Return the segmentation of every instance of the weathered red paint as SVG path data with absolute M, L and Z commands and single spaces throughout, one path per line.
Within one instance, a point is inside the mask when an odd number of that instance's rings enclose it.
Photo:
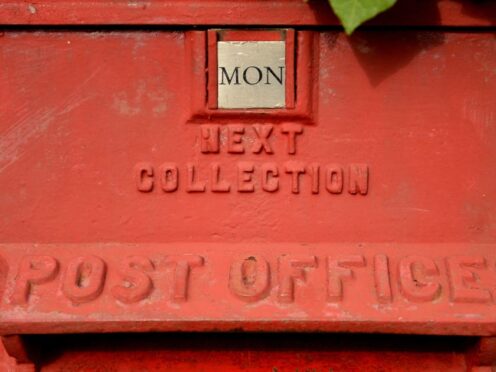
M 219 152 L 201 152 L 201 124 L 188 124 L 191 77 L 183 62 L 189 59 L 184 34 L 177 32 L 70 32 L 24 32 L 4 33 L 1 59 L 4 81 L 0 88 L 2 133 L 1 184 L 3 199 L 0 226 L 4 243 L 56 243 L 127 242 L 134 243 L 203 242 L 219 243 L 270 242 L 462 243 L 494 243 L 496 236 L 492 221 L 495 207 L 491 196 L 496 184 L 491 172 L 495 154 L 492 121 L 494 79 L 490 72 L 494 54 L 493 33 L 467 33 L 399 31 L 393 34 L 387 32 L 361 33 L 350 39 L 335 31 L 320 34 L 318 121 L 314 124 L 255 122 L 274 126 L 269 141 L 274 154 L 252 152 L 257 135 L 251 124 L 219 125 L 213 120 L 209 125 L 220 130 Z M 228 194 L 187 193 L 187 163 L 192 163 L 201 181 L 210 184 L 211 163 L 221 164 L 222 178 L 232 185 Z M 321 165 L 319 194 L 314 194 L 311 171 L 302 176 L 300 194 L 291 196 L 291 175 L 284 172 L 294 161 L 307 165 Z M 242 195 L 237 190 L 237 172 L 240 161 L 256 164 L 254 193 Z M 180 182 L 175 195 L 161 190 L 158 171 L 163 163 L 173 163 L 178 167 Z M 370 173 L 368 195 L 357 195 L 349 181 L 352 164 L 366 164 Z M 262 165 L 272 163 L 279 171 L 279 192 L 271 194 L 261 189 Z M 149 192 L 138 192 L 135 181 L 135 166 L 144 162 L 155 175 L 145 179 L 155 187 Z M 324 180 L 325 169 L 333 165 L 344 172 L 343 191 L 332 191 L 334 186 Z M 234 155 L 227 139 L 236 125 L 243 127 L 242 154 Z M 166 65 L 175 70 L 169 74 Z
M 279 354 L 263 345 L 229 353 L 183 346 L 179 349 L 147 347 L 132 354 L 141 361 L 138 368 L 153 369 L 160 355 L 165 361 L 156 368 L 178 370 L 199 367 L 190 360 L 211 357 L 214 364 L 204 364 L 205 369 L 258 368 L 364 370 L 368 369 L 483 370 L 495 365 L 496 303 L 496 181 L 492 171 L 496 163 L 494 95 L 496 88 L 496 40 L 494 36 L 495 4 L 477 5 L 463 1 L 417 2 L 402 0 L 393 10 L 369 24 L 371 28 L 346 38 L 337 28 L 303 27 L 337 25 L 325 1 L 219 1 L 83 2 L 1 2 L 0 24 L 20 26 L 5 29 L 0 38 L 0 331 L 0 370 L 34 370 L 33 360 L 48 370 L 107 365 L 134 368 L 118 348 L 108 353 L 69 347 L 51 360 L 31 357 L 28 338 L 15 335 L 39 334 L 170 331 L 283 331 L 373 333 L 465 336 L 462 346 L 429 352 L 404 342 L 412 354 L 396 351 L 388 355 L 377 344 L 346 351 L 288 346 Z M 211 100 L 215 92 L 215 36 L 210 27 L 242 26 L 223 33 L 232 40 L 249 37 L 250 30 L 266 28 L 252 37 L 274 39 L 274 28 L 289 30 L 295 85 L 286 110 L 218 110 Z M 461 28 L 381 29 L 373 26 L 457 26 Z M 114 24 L 148 26 L 144 28 L 98 28 Z M 40 25 L 69 25 L 67 30 L 44 28 Z M 84 30 L 71 25 L 96 25 Z M 28 24 L 41 26 L 35 29 L 21 27 Z M 293 351 L 306 350 L 308 358 Z M 163 28 L 148 25 L 181 26 Z
M 330 10 L 328 3 L 324 0 L 312 0 L 308 1 L 298 0 L 251 0 L 247 1 L 227 0 L 209 0 L 193 1 L 177 0 L 117 1 L 100 0 L 90 2 L 86 1 L 60 0 L 40 2 L 33 2 L 22 0 L 7 0 L 0 2 L 0 20 L 2 24 L 19 25 L 146 25 L 214 25 L 262 25 L 281 26 L 339 25 L 338 20 Z M 406 26 L 493 26 L 496 20 L 496 4 L 492 1 L 446 0 L 440 1 L 430 0 L 424 1 L 404 0 L 398 2 L 391 11 L 368 23 L 373 25 Z
M 230 244 L 211 243 L 131 244 L 87 244 L 74 245 L 4 245 L 2 251 L 12 269 L 8 278 L 3 302 L 0 333 L 60 333 L 147 330 L 231 330 L 242 328 L 246 330 L 295 330 L 470 335 L 492 335 L 496 333 L 492 292 L 496 284 L 494 245 L 460 244 L 332 244 L 258 243 Z M 28 281 L 26 277 L 43 278 L 43 281 Z M 476 286 L 470 285 L 478 277 Z

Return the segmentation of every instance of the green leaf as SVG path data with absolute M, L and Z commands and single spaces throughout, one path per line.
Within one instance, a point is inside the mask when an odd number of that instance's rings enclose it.
M 396 2 L 396 0 L 329 0 L 330 3 L 335 13 L 338 17 L 343 25 L 347 34 L 349 35 L 360 25 L 364 22 L 374 17 L 378 14 L 392 7 Z

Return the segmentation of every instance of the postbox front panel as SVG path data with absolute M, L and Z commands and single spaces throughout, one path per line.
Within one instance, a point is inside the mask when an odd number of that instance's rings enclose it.
M 351 39 L 336 31 L 296 31 L 291 57 L 293 76 L 269 66 L 269 61 L 289 62 L 283 41 L 218 41 L 217 64 L 233 47 L 254 55 L 238 66 L 228 57 L 232 69 L 218 76 L 217 84 L 231 82 L 233 86 L 217 88 L 218 107 L 209 107 L 209 77 L 213 68 L 208 31 L 52 31 L 22 32 L 10 30 L 0 38 L 0 294 L 0 330 L 4 333 L 121 330 L 221 329 L 348 330 L 352 331 L 487 335 L 496 333 L 496 179 L 494 175 L 496 133 L 494 105 L 496 41 L 492 33 L 406 31 L 358 33 Z M 250 89 L 261 83 L 258 103 L 235 99 L 236 83 Z M 303 49 L 311 52 L 312 66 L 304 62 Z M 272 102 L 262 96 L 270 84 Z M 288 93 L 295 99 L 295 107 L 287 107 Z M 197 97 L 204 106 L 199 114 Z

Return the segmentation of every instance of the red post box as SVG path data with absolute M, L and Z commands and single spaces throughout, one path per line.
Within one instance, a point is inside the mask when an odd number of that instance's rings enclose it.
M 404 0 L 351 37 L 344 35 L 326 1 L 103 1 L 61 1 L 43 2 L 7 1 L 0 3 L 0 332 L 2 336 L 0 368 L 7 370 L 182 370 L 203 369 L 291 371 L 316 370 L 491 370 L 496 364 L 496 144 L 496 37 L 496 4 L 454 0 L 417 2 Z

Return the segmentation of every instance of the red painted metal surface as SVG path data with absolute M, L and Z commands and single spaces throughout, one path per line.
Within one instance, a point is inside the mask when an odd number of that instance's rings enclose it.
M 157 244 L 107 244 L 49 245 L 3 245 L 3 256 L 12 268 L 4 295 L 0 333 L 50 333 L 194 330 L 268 330 L 364 332 L 471 335 L 496 335 L 492 290 L 496 285 L 494 245 L 406 244 L 305 244 L 283 243 L 274 244 L 254 243 L 234 244 L 208 243 L 155 245 Z M 78 267 L 84 280 L 85 287 L 78 286 Z
M 102 0 L 86 1 L 55 0 L 42 2 L 35 2 L 15 0 L 7 0 L 0 3 L 0 23 L 16 25 L 65 25 L 69 24 L 88 25 L 119 25 L 126 24 L 141 25 L 145 24 L 152 25 L 274 25 L 284 26 L 339 25 L 337 18 L 331 12 L 326 0 L 312 0 L 308 1 L 296 0 L 249 0 L 245 1 L 229 0 L 212 0 L 190 1 L 183 0 L 115 1 Z M 425 26 L 441 25 L 448 26 L 493 26 L 496 21 L 496 4 L 492 1 L 448 0 L 401 0 L 392 10 L 369 23 L 374 25 Z
M 494 37 L 489 33 L 439 33 L 403 31 L 392 35 L 388 33 L 359 34 L 351 40 L 331 31 L 320 34 L 318 121 L 313 125 L 266 122 L 260 126 L 273 126 L 270 137 L 262 139 L 250 124 L 187 124 L 191 75 L 182 67 L 188 56 L 184 34 L 177 32 L 119 32 L 105 33 L 67 32 L 7 33 L 2 37 L 2 63 L 6 83 L 2 86 L 2 221 L 2 260 L 5 267 L 1 331 L 7 333 L 196 329 L 273 329 L 489 335 L 495 334 L 494 190 L 496 182 L 490 171 L 495 159 L 493 116 L 494 75 L 488 73 L 495 54 Z M 128 304 L 113 293 L 117 285 L 141 286 L 139 278 L 150 278 L 153 286 Z M 218 150 L 204 143 L 203 130 L 219 134 Z M 78 289 L 78 269 L 94 274 Z M 178 301 L 170 298 L 171 286 L 183 292 Z M 241 144 L 231 141 L 233 129 L 243 134 Z M 174 177 L 163 178 L 167 167 L 177 170 Z M 408 42 L 418 40 L 416 56 Z M 180 261 L 183 273 L 171 273 Z M 396 63 L 382 63 L 385 53 Z M 165 65 L 180 69 L 170 74 Z M 194 264 L 183 260 L 193 255 Z
M 300 29 L 301 25 L 336 25 L 324 2 L 270 2 L 254 1 L 155 2 L 1 2 L 0 23 L 6 25 L 177 25 L 181 28 L 6 28 L 0 36 L 0 252 L 0 369 L 34 370 L 33 361 L 47 370 L 91 369 L 99 363 L 117 368 L 192 369 L 197 361 L 212 358 L 203 369 L 298 369 L 395 370 L 403 366 L 428 370 L 481 370 L 495 364 L 496 306 L 496 180 L 492 171 L 496 163 L 494 93 L 496 89 L 496 37 L 491 27 L 496 14 L 492 1 L 480 6 L 459 1 L 422 2 L 420 16 L 412 19 L 413 2 L 406 0 L 371 25 L 478 26 L 474 28 L 368 29 L 349 38 L 334 28 Z M 208 25 L 275 25 L 294 30 L 295 105 L 282 110 L 219 110 L 209 103 L 209 74 L 216 68 Z M 400 352 L 388 338 L 357 349 L 359 334 L 343 350 L 331 343 L 320 349 L 290 341 L 279 351 L 251 343 L 226 353 L 226 340 L 204 347 L 147 345 L 133 354 L 142 364 L 122 357 L 135 336 L 126 334 L 114 350 L 100 353 L 77 342 L 64 345 L 65 336 L 37 336 L 39 352 L 44 337 L 60 351 L 51 358 L 31 357 L 27 334 L 235 330 L 420 334 L 433 346 L 440 335 L 464 336 L 463 341 L 440 338 L 452 347 L 432 351 L 418 347 L 406 336 L 394 336 L 410 352 Z
M 269 141 L 273 154 L 251 152 L 260 139 L 250 125 L 244 125 L 243 154 L 233 154 L 226 139 L 233 126 L 219 125 L 221 139 L 219 153 L 201 153 L 201 125 L 188 124 L 191 76 L 183 62 L 189 58 L 181 32 L 24 32 L 5 33 L 1 39 L 3 79 L 1 90 L 2 157 L 0 162 L 3 203 L 0 226 L 4 243 L 71 243 L 114 242 L 145 243 L 191 242 L 231 243 L 264 242 L 333 243 L 337 242 L 392 243 L 495 243 L 493 192 L 496 182 L 491 172 L 495 157 L 493 117 L 494 76 L 490 67 L 495 55 L 493 33 L 441 33 L 404 31 L 395 33 L 379 32 L 358 34 L 350 40 L 339 33 L 327 32 L 320 34 L 318 123 L 299 127 L 303 132 L 290 142 L 287 124 L 259 123 L 274 126 Z M 139 192 L 136 182 L 136 164 L 147 163 L 156 171 L 165 162 L 175 163 L 180 169 L 180 185 L 174 193 L 163 192 L 157 172 L 151 192 Z M 318 194 L 312 191 L 312 172 L 302 174 L 299 194 L 292 193 L 292 175 L 285 172 L 285 163 L 294 161 L 323 166 Z M 239 193 L 237 181 L 238 163 L 249 161 L 257 166 L 254 192 Z M 278 192 L 271 193 L 261 189 L 262 164 L 274 162 L 281 171 Z M 328 192 L 324 176 L 327 164 L 339 164 L 345 174 L 342 191 Z M 209 178 L 212 162 L 222 164 L 223 176 L 232 186 L 230 193 L 212 193 Z M 370 181 L 360 194 L 349 180 L 360 164 L 368 166 Z M 206 192 L 188 192 L 187 162 L 193 164 L 206 188 Z M 296 154 L 287 154 L 294 143 Z M 353 178 L 363 182 L 364 175 Z

